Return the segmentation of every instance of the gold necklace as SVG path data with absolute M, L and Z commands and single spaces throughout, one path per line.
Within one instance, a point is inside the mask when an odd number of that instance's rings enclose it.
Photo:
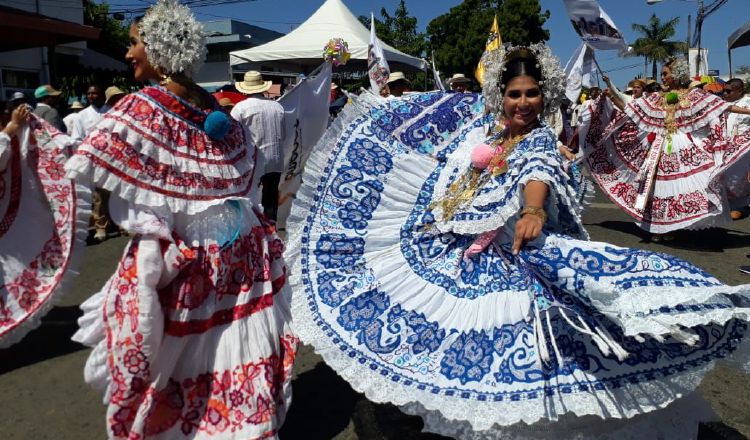
M 474 168 L 466 172 L 450 185 L 443 199 L 430 203 L 429 209 L 442 208 L 442 221 L 448 221 L 453 218 L 457 211 L 475 198 L 477 193 L 491 178 L 507 172 L 508 168 L 507 159 L 518 145 L 525 139 L 528 133 L 524 133 L 510 138 L 500 138 L 492 143 L 496 151 L 485 170 Z M 507 143 L 505 147 L 501 147 L 503 143 Z
M 689 107 L 690 103 L 687 98 L 688 90 L 676 90 L 678 91 L 661 92 L 662 102 L 662 106 L 665 112 L 665 127 L 668 135 L 670 136 L 678 131 L 675 119 L 675 115 L 678 110 Z

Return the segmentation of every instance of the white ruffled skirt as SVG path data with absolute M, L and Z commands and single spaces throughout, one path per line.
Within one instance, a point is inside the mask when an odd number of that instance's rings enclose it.
M 695 266 L 672 256 L 577 239 L 549 230 L 514 257 L 509 250 L 517 214 L 500 205 L 495 211 L 500 232 L 488 248 L 468 261 L 462 255 L 476 237 L 458 224 L 451 233 L 439 230 L 430 207 L 447 174 L 456 174 L 450 158 L 482 124 L 481 116 L 471 112 L 472 96 L 423 94 L 362 109 L 348 108 L 311 156 L 289 224 L 298 226 L 291 231 L 287 258 L 292 262 L 295 329 L 346 381 L 373 401 L 393 403 L 424 418 L 426 430 L 459 438 L 635 438 L 654 428 L 664 439 L 695 435 L 698 420 L 712 417 L 706 407 L 679 400 L 691 394 L 717 360 L 730 359 L 747 368 L 747 321 L 750 304 L 750 285 L 730 287 Z M 542 167 L 558 204 L 573 193 L 554 176 L 555 170 L 536 162 L 527 168 Z M 482 206 L 469 214 L 480 220 Z M 560 217 L 549 224 L 563 225 Z M 618 427 L 616 437 L 607 428 Z
M 104 401 L 107 406 L 107 429 L 110 438 L 150 438 L 241 439 L 274 438 L 284 419 L 291 397 L 291 371 L 298 343 L 290 328 L 288 273 L 282 258 L 283 245 L 270 224 L 259 218 L 249 202 L 238 200 L 207 209 L 200 217 L 183 215 L 161 216 L 155 211 L 113 209 L 114 218 L 135 235 L 127 247 L 116 271 L 101 291 L 81 305 L 84 314 L 79 321 L 80 328 L 73 339 L 93 348 L 84 370 L 85 381 L 104 392 Z M 226 218 L 241 219 L 242 226 L 233 234 L 219 233 Z

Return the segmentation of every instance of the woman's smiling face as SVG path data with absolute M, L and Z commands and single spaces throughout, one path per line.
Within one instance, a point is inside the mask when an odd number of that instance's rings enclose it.
M 518 131 L 536 122 L 543 109 L 543 97 L 542 92 L 537 82 L 533 77 L 526 75 L 520 75 L 510 80 L 507 85 L 504 93 L 503 106 L 504 114 L 509 121 L 512 131 Z
M 131 25 L 129 36 L 130 45 L 125 58 L 132 65 L 135 80 L 139 81 L 158 80 L 160 77 L 155 68 L 149 63 L 146 52 L 146 47 L 140 35 L 137 24 L 135 23 Z

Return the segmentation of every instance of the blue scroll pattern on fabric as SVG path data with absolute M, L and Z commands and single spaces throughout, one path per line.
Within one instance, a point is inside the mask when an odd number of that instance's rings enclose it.
M 471 95 L 422 94 L 394 104 L 377 108 L 348 127 L 325 168 L 318 187 L 317 203 L 308 217 L 308 223 L 340 228 L 338 233 L 320 235 L 310 256 L 310 229 L 303 239 L 302 261 L 304 282 L 317 325 L 351 358 L 394 381 L 422 390 L 476 400 L 535 399 L 554 393 L 572 393 L 611 388 L 669 376 L 733 352 L 747 327 L 742 321 L 732 321 L 727 325 L 699 327 L 700 344 L 693 346 L 668 341 L 662 344 L 651 338 L 642 343 L 623 336 L 619 328 L 591 306 L 583 289 L 583 279 L 605 280 L 622 289 L 624 295 L 632 285 L 716 286 L 719 282 L 693 266 L 674 257 L 635 250 L 611 248 L 592 250 L 582 245 L 526 250 L 508 267 L 509 257 L 492 247 L 470 262 L 461 261 L 462 252 L 474 237 L 437 233 L 428 227 L 435 220 L 428 209 L 443 159 L 457 147 L 460 137 L 445 145 L 449 133 L 481 127 L 479 100 Z M 414 154 L 434 154 L 439 160 L 435 170 L 423 184 L 418 199 L 395 241 L 414 275 L 444 289 L 447 294 L 470 302 L 486 295 L 540 289 L 541 295 L 579 313 L 589 324 L 600 322 L 631 355 L 623 361 L 602 354 L 586 336 L 573 329 L 552 309 L 550 324 L 564 362 L 540 363 L 536 352 L 532 322 L 522 321 L 485 330 L 458 331 L 442 327 L 440 322 L 430 321 L 424 314 L 392 302 L 388 292 L 382 291 L 369 275 L 365 258 L 369 223 L 381 202 L 389 173 Z M 323 318 L 320 302 L 337 315 L 334 323 Z M 497 384 L 524 384 L 511 391 L 493 391 Z M 577 275 L 569 279 L 557 278 L 562 270 L 570 270 Z M 595 380 L 580 380 L 578 371 L 598 376 Z M 670 277 L 675 268 L 694 277 Z M 552 184 L 566 186 L 564 175 Z M 701 305 L 705 308 L 726 306 L 719 303 Z M 545 167 L 544 161 L 526 166 Z M 457 268 L 459 277 L 451 276 Z

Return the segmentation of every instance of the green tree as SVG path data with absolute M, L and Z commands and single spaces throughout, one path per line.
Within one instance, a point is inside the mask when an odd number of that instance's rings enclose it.
M 96 84 L 105 87 L 116 85 L 126 91 L 131 91 L 139 88 L 140 84 L 136 83 L 129 72 L 117 72 L 92 68 L 83 66 L 76 62 L 72 62 L 64 56 L 59 56 L 60 58 L 56 63 L 55 76 L 54 80 L 56 85 L 64 94 L 65 98 L 69 100 L 74 99 L 82 100 L 89 85 Z M 129 25 L 119 20 L 115 19 L 109 11 L 109 5 L 105 2 L 97 3 L 92 0 L 83 0 L 84 12 L 84 24 L 100 29 L 99 39 L 94 41 L 87 41 L 87 47 L 117 60 L 124 62 L 124 57 L 127 50 L 129 35 Z
M 88 46 L 95 50 L 108 55 L 115 59 L 122 60 L 126 52 L 129 38 L 129 26 L 119 20 L 115 19 L 109 11 L 109 5 L 105 2 L 97 3 L 92 0 L 84 0 L 84 24 L 100 29 L 100 36 L 98 40 L 88 42 Z
M 380 40 L 409 55 L 420 57 L 424 56 L 426 44 L 425 34 L 417 31 L 417 18 L 409 15 L 406 5 L 405 0 L 401 0 L 392 15 L 383 7 L 380 12 L 381 18 L 375 18 L 375 22 L 376 32 Z M 359 19 L 366 27 L 370 28 L 370 17 L 360 15 Z
M 485 47 L 494 16 L 497 15 L 502 41 L 517 44 L 528 44 L 549 40 L 549 32 L 542 27 L 550 15 L 548 10 L 542 12 L 539 0 L 465 0 L 447 13 L 433 19 L 427 26 L 427 33 L 430 48 L 433 54 L 437 67 L 448 75 L 460 73 L 472 76 Z
M 633 50 L 630 56 L 642 56 L 646 58 L 646 63 L 651 60 L 652 64 L 652 77 L 657 79 L 657 64 L 681 52 L 685 52 L 687 48 L 684 42 L 668 40 L 676 34 L 676 26 L 679 21 L 679 17 L 673 18 L 666 22 L 662 22 L 654 13 L 647 24 L 633 24 L 631 29 L 644 35 L 633 42 L 632 46 Z

